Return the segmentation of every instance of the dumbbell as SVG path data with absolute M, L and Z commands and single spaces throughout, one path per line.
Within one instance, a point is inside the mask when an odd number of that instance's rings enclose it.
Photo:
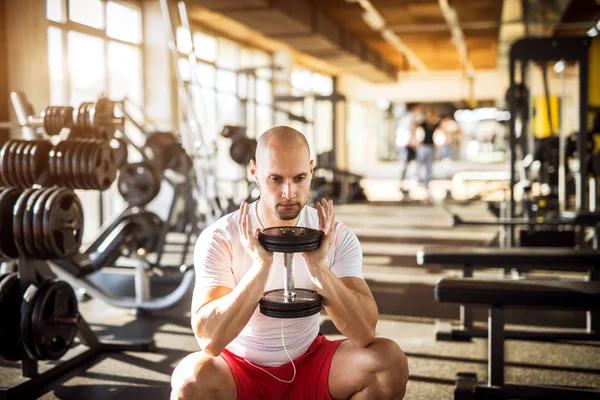
M 311 228 L 283 226 L 264 229 L 258 233 L 258 240 L 267 251 L 284 253 L 284 276 L 283 289 L 270 290 L 264 293 L 259 303 L 260 312 L 266 316 L 278 318 L 297 318 L 309 316 L 319 313 L 322 307 L 322 298 L 316 291 L 307 289 L 295 288 L 293 273 L 293 261 L 294 253 L 301 252 L 308 252 L 316 250 L 321 246 L 322 232 Z
M 114 102 L 106 98 L 101 98 L 94 102 L 84 102 L 76 109 L 70 106 L 47 106 L 40 116 L 32 115 L 33 110 L 24 93 L 11 92 L 11 100 L 19 118 L 20 125 L 30 128 L 43 128 L 47 135 L 52 136 L 60 134 L 63 128 L 68 128 L 72 130 L 71 137 L 106 139 L 113 138 L 116 128 L 124 123 L 124 118 L 114 118 Z

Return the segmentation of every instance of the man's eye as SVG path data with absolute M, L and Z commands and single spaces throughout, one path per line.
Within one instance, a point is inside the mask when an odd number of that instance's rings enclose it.
M 304 176 L 300 176 L 302 177 L 298 177 L 294 180 L 296 180 L 296 182 L 300 182 L 304 181 L 306 177 Z
M 282 179 L 281 177 L 272 177 L 271 180 L 276 183 L 280 183 Z

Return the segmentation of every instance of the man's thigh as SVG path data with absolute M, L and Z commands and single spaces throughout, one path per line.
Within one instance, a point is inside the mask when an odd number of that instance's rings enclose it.
M 335 399 L 348 399 L 354 394 L 364 389 L 370 382 L 375 373 L 389 366 L 389 361 L 394 361 L 394 357 L 389 356 L 396 351 L 401 352 L 398 346 L 391 341 L 383 338 L 376 338 L 369 346 L 362 348 L 353 344 L 348 340 L 341 343 L 334 355 L 332 361 L 329 376 L 329 389 L 331 396 Z M 401 364 L 394 367 L 397 368 L 402 368 Z

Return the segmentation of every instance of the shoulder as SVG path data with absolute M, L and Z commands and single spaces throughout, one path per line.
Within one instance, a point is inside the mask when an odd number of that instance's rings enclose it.
M 239 233 L 238 224 L 239 210 L 222 217 L 207 227 L 203 229 L 198 239 L 199 242 L 209 242 L 214 240 L 223 241 L 230 243 L 233 237 Z

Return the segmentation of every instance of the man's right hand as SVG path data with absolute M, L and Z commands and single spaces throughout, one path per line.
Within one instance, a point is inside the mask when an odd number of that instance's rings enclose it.
M 249 212 L 250 206 L 247 202 L 242 201 L 239 212 L 238 219 L 238 223 L 240 234 L 240 239 L 244 247 L 253 259 L 254 263 L 263 266 L 270 267 L 273 262 L 273 252 L 270 252 L 264 249 L 258 239 L 258 228 L 254 231 L 252 231 Z

